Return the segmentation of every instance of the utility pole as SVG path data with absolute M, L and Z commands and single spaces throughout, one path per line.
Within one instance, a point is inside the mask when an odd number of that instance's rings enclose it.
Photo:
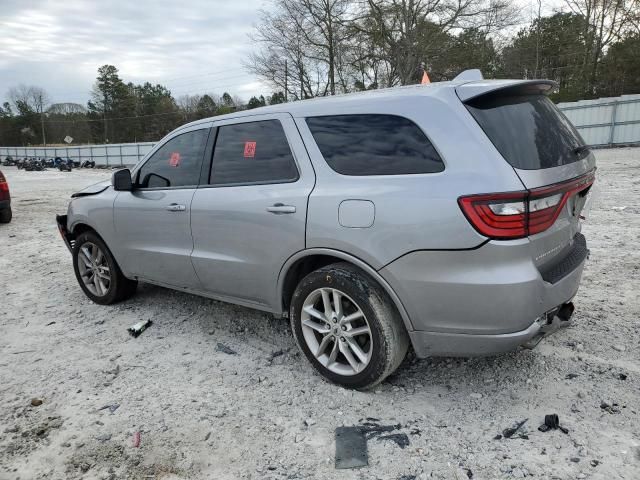
M 285 59 L 285 103 L 288 102 L 288 59 Z
M 44 125 L 44 107 L 43 103 L 42 94 L 39 94 L 38 98 L 38 102 L 40 110 L 41 124 L 42 137 L 43 141 L 43 146 L 47 147 L 46 146 L 45 126 Z
M 303 66 L 301 62 L 300 69 L 300 100 L 303 100 L 304 98 L 304 94 L 303 75 Z
M 103 105 L 103 115 L 104 135 L 104 142 L 106 145 L 107 141 L 107 128 L 106 117 L 107 101 L 107 97 L 105 92 L 104 96 Z

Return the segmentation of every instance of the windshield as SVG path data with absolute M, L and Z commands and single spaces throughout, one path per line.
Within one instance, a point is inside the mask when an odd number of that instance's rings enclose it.
M 502 94 L 484 95 L 466 103 L 466 107 L 504 158 L 515 168 L 530 170 L 543 169 L 565 165 L 582 159 L 589 154 L 589 149 L 585 147 L 584 142 L 575 128 L 553 103 L 549 98 L 543 95 L 506 95 Z

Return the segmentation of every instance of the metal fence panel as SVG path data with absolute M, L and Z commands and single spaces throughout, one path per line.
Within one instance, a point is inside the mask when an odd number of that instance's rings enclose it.
M 568 103 L 561 103 L 557 105 L 576 127 L 588 145 L 595 146 L 608 146 L 632 144 L 640 144 L 640 95 L 624 95 L 620 97 L 605 98 Z
M 29 147 L 0 147 L 0 159 L 10 156 L 17 158 L 31 157 L 48 158 L 63 157 L 78 161 L 95 161 L 96 165 L 109 166 L 130 166 L 134 165 L 144 157 L 153 147 L 156 142 L 145 142 L 143 143 L 135 143 L 100 145 L 65 146 Z

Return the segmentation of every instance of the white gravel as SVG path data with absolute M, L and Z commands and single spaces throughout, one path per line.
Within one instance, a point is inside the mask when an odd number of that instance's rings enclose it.
M 599 196 L 584 229 L 592 252 L 576 302 L 575 325 L 543 342 L 537 349 L 482 359 L 407 359 L 399 371 L 373 392 L 350 392 L 323 381 L 296 351 L 286 322 L 259 312 L 142 284 L 135 298 L 109 308 L 92 304 L 82 293 L 73 275 L 70 256 L 57 233 L 54 215 L 65 211 L 70 193 L 110 175 L 107 171 L 26 172 L 3 166 L 13 194 L 14 220 L 0 229 L 0 479 L 128 478 L 295 479 L 413 479 L 580 478 L 637 479 L 640 475 L 640 298 L 640 149 L 597 150 Z M 385 425 L 401 424 L 396 433 L 407 433 L 410 443 L 405 449 L 388 440 L 369 440 L 369 466 L 358 470 L 334 470 L 334 429 L 340 425 L 359 425 L 368 416 Z M 557 413 L 569 433 L 536 430 L 547 413 Z M 522 431 L 527 438 L 493 439 L 506 428 L 529 418 Z M 131 324 L 150 318 L 155 323 L 136 340 L 126 333 Z M 217 344 L 232 348 L 237 354 L 224 353 Z M 140 448 L 134 447 L 135 432 L 140 432 Z M 41 406 L 31 406 L 32 399 L 43 400 Z

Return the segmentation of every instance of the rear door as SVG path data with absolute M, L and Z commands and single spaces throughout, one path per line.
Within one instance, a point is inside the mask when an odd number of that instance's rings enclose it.
M 595 170 L 595 158 L 575 128 L 546 95 L 531 89 L 531 85 L 516 85 L 478 96 L 464 102 L 467 108 L 506 161 L 510 163 L 526 188 L 533 192 L 550 192 L 554 194 L 537 203 L 532 201 L 530 209 L 547 207 L 557 201 L 563 204 L 553 225 L 540 233 L 530 234 L 532 253 L 536 264 L 540 267 L 551 264 L 566 256 L 573 246 L 581 227 L 580 219 L 589 188 L 581 188 L 581 183 L 587 183 Z
M 126 263 L 126 270 L 139 277 L 155 282 L 183 288 L 199 289 L 200 285 L 190 258 L 193 247 L 191 232 L 191 202 L 200 180 L 202 166 L 210 130 L 210 125 L 199 126 L 176 134 L 155 150 L 144 164 L 134 172 L 134 189 L 130 192 L 119 192 L 114 204 L 114 221 L 119 247 Z
M 205 291 L 217 297 L 263 309 L 278 308 L 276 283 L 281 267 L 291 255 L 305 248 L 305 233 L 308 197 L 314 185 L 315 177 L 305 149 L 290 114 L 269 114 L 218 121 L 214 125 L 217 132 L 211 169 L 207 182 L 198 189 L 193 199 L 191 212 L 194 246 L 192 261 Z

